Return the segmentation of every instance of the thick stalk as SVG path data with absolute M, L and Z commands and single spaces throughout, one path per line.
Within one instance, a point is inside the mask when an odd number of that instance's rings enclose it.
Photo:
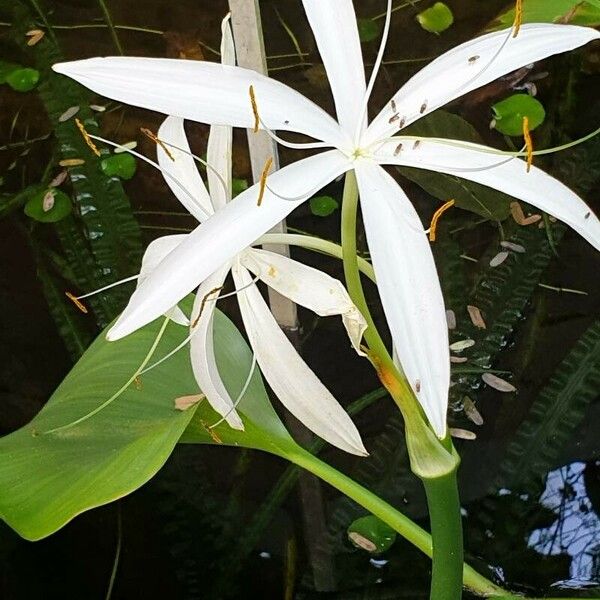
M 299 449 L 293 454 L 286 454 L 286 458 L 324 480 L 386 523 L 426 555 L 432 559 L 433 551 L 432 537 L 419 526 L 376 495 L 350 478 L 306 451 Z M 459 579 L 464 580 L 464 586 L 476 594 L 483 597 L 511 598 L 510 593 L 497 586 L 477 572 L 467 564 L 463 565 L 461 559 L 459 571 Z M 441 498 L 434 510 L 442 503 Z M 449 576 L 448 572 L 440 575 Z M 443 511 L 443 517 L 448 516 Z
M 433 563 L 430 600 L 461 600 L 462 590 L 463 536 L 456 473 L 457 461 L 455 466 L 448 469 L 447 465 L 452 463 L 453 450 L 450 442 L 441 447 L 442 443 L 435 439 L 425 423 L 424 417 L 404 376 L 398 371 L 373 322 L 363 291 L 357 257 L 356 232 L 358 201 L 358 189 L 355 175 L 353 171 L 346 174 L 343 198 L 341 239 L 344 270 L 349 295 L 367 321 L 368 327 L 364 334 L 369 347 L 368 355 L 375 367 L 382 382 L 390 392 L 402 412 L 405 422 L 407 444 L 411 455 L 411 466 L 414 472 L 421 477 L 426 490 L 433 540 Z M 440 468 L 436 474 L 437 462 Z

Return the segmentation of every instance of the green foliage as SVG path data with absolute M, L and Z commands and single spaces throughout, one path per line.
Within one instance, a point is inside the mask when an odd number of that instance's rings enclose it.
M 54 223 L 63 219 L 71 213 L 72 207 L 70 199 L 65 193 L 55 188 L 49 189 L 42 189 L 31 197 L 25 205 L 24 210 L 25 214 L 36 221 L 43 223 Z
M 20 92 L 28 92 L 35 88 L 39 80 L 40 74 L 36 69 L 28 68 L 16 68 L 4 76 L 5 82 L 14 90 Z
M 514 199 L 508 195 L 500 193 L 485 186 L 449 175 L 410 167 L 397 168 L 401 174 L 421 187 L 431 195 L 444 202 L 450 199 L 454 199 L 457 207 L 493 220 L 504 220 L 510 213 L 510 204 Z M 437 137 L 478 143 L 482 143 L 481 139 L 475 128 L 462 118 L 454 114 L 439 110 L 414 123 L 403 132 L 407 135 Z
M 109 177 L 117 177 L 121 179 L 128 180 L 132 178 L 136 172 L 137 164 L 136 159 L 130 154 L 126 152 L 115 154 L 102 159 L 100 165 L 104 174 Z
M 370 18 L 359 18 L 357 21 L 360 41 L 364 43 L 372 41 L 376 39 L 380 34 L 382 29 L 379 21 L 376 21 Z
M 236 178 L 232 178 L 232 198 L 238 195 L 242 192 L 248 189 L 248 182 L 246 179 Z
M 423 29 L 432 33 L 438 34 L 449 28 L 454 23 L 454 17 L 450 8 L 444 2 L 436 2 L 434 5 L 418 14 L 416 18 Z
M 595 27 L 600 25 L 600 3 L 596 0 L 523 0 L 523 23 L 538 22 L 545 22 L 549 23 L 562 22 L 578 25 L 585 25 Z M 515 16 L 514 2 L 509 9 L 501 13 L 490 25 L 489 30 L 508 28 L 512 26 Z
M 326 217 L 334 213 L 339 207 L 338 201 L 329 196 L 318 196 L 310 199 L 309 203 L 312 214 L 321 217 Z
M 156 368 L 142 374 L 110 403 L 90 417 L 73 424 L 105 404 L 136 372 L 157 337 L 161 324 L 157 321 L 117 342 L 107 342 L 104 335 L 98 337 L 33 421 L 18 431 L 0 439 L 0 453 L 4 458 L 0 465 L 0 516 L 24 538 L 35 540 L 51 534 L 81 512 L 112 501 L 135 490 L 152 477 L 164 463 L 184 432 L 182 441 L 194 443 L 215 443 L 258 448 L 284 455 L 295 451 L 296 446 L 271 406 L 258 371 L 254 371 L 251 382 L 238 408 L 245 425 L 245 432 L 234 431 L 225 423 L 209 428 L 221 420 L 204 400 L 183 411 L 175 408 L 176 398 L 198 394 L 199 390 L 191 369 L 188 352 L 179 352 Z M 225 316 L 218 312 L 215 317 L 215 350 L 220 372 L 232 397 L 237 397 L 246 382 L 252 363 L 251 351 L 235 327 Z M 169 322 L 155 355 L 161 357 L 184 340 L 188 329 Z M 184 304 L 184 310 L 191 310 L 191 297 Z
M 528 121 L 529 130 L 532 131 L 541 125 L 545 119 L 545 109 L 541 102 L 528 94 L 515 94 L 491 106 L 495 121 L 495 127 L 500 133 L 511 136 L 519 136 L 523 135 L 523 126 L 524 118 L 527 117 Z
M 568 443 L 584 418 L 586 409 L 597 397 L 600 384 L 600 321 L 596 321 L 578 341 L 561 363 L 548 383 L 543 389 L 532 406 L 526 420 L 522 423 L 508 447 L 505 457 L 502 462 L 499 473 L 493 488 L 508 487 L 512 489 L 522 489 L 530 480 L 539 481 L 554 466 L 563 449 Z
M 380 554 L 388 550 L 395 542 L 397 534 L 391 527 L 373 515 L 367 515 L 357 519 L 349 526 L 347 531 L 349 539 L 354 545 L 367 551 L 372 554 Z

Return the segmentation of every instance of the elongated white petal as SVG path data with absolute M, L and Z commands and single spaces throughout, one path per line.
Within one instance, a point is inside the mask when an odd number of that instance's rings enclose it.
M 377 160 L 384 164 L 393 164 L 416 167 L 457 176 L 491 187 L 530 204 L 566 223 L 581 235 L 591 244 L 600 250 L 600 222 L 583 200 L 563 184 L 540 169 L 533 166 L 528 174 L 524 160 L 506 158 L 490 152 L 492 148 L 451 140 L 443 142 L 423 139 L 415 149 L 412 140 L 403 144 L 403 150 L 395 157 L 394 152 L 398 142 L 386 143 L 377 154 Z
M 284 296 L 322 316 L 341 315 L 353 347 L 359 354 L 363 354 L 359 347 L 367 325 L 366 321 L 351 300 L 345 288 L 340 281 L 319 270 L 303 264 L 290 258 L 268 251 L 253 248 L 245 252 L 241 258 L 243 265 L 269 286 Z
M 109 339 L 119 339 L 153 320 L 184 297 L 209 275 L 239 252 L 247 247 L 284 218 L 296 207 L 322 187 L 349 169 L 352 165 L 344 155 L 337 151 L 328 151 L 296 162 L 278 171 L 269 177 L 267 183 L 270 189 L 266 189 L 261 206 L 257 206 L 259 186 L 255 185 L 239 195 L 190 234 L 184 242 L 164 260 L 133 294 L 127 307 L 109 333 Z M 299 198 L 293 201 L 280 199 L 274 192 L 283 196 Z
M 360 117 L 361 105 L 366 91 L 365 74 L 355 12 L 352 0 L 303 0 L 304 7 L 326 70 L 334 98 L 338 120 L 343 130 L 352 138 L 357 127 L 357 121 Z
M 190 154 L 190 148 L 184 128 L 184 121 L 181 117 L 168 116 L 161 125 L 158 131 L 158 138 L 167 144 L 168 154 L 161 145 L 157 143 L 157 155 L 159 165 L 163 171 L 172 176 L 165 176 L 165 180 L 176 197 L 187 210 L 200 222 L 204 221 L 206 214 L 212 214 L 214 210 L 209 194 L 196 166 L 194 158 Z
M 404 372 L 437 435 L 441 438 L 445 435 L 450 369 L 447 326 L 443 298 L 435 265 L 428 240 L 419 217 L 411 203 L 397 183 L 381 167 L 370 161 L 356 161 L 356 170 L 362 211 L 368 243 L 377 279 L 379 292 L 396 351 Z
M 335 145 L 341 138 L 340 126 L 321 109 L 301 94 L 281 83 L 248 69 L 202 61 L 133 57 L 107 57 L 55 64 L 53 70 L 70 77 L 99 94 L 128 104 L 208 124 L 217 124 L 248 128 L 254 126 L 255 119 L 248 90 L 253 86 L 261 119 L 269 129 L 295 131 Z
M 247 270 L 241 265 L 234 266 L 232 271 L 238 294 L 238 299 L 245 328 L 252 348 L 263 373 L 270 386 L 284 406 L 309 429 L 330 443 L 345 451 L 362 456 L 367 455 L 359 433 L 349 416 L 299 355 L 278 325 Z
M 219 293 L 218 288 L 222 286 L 229 270 L 229 263 L 210 276 L 199 286 L 191 316 L 191 323 L 190 332 L 193 334 L 190 341 L 190 354 L 192 367 L 197 383 L 211 405 L 227 422 L 232 428 L 242 430 L 244 426 L 234 406 L 234 402 L 231 398 L 221 379 L 216 362 L 213 343 L 213 315 Z
M 174 250 L 187 237 L 186 233 L 181 235 L 173 235 L 160 237 L 150 243 L 147 248 L 143 256 L 139 276 L 136 283 L 138 287 L 168 254 Z M 165 311 L 165 315 L 178 324 L 185 326 L 189 325 L 189 321 L 181 309 L 176 304 L 173 307 Z
M 459 97 L 515 70 L 549 56 L 574 49 L 600 37 L 599 33 L 591 28 L 566 25 L 542 24 L 527 24 L 522 26 L 517 38 L 513 38 L 508 29 L 484 35 L 452 49 L 439 57 L 421 70 L 402 87 L 393 97 L 395 111 L 390 100 L 373 122 L 365 135 L 365 144 L 393 135 L 398 129 L 398 125 L 403 118 L 406 125 Z M 397 110 L 400 117 L 390 124 L 389 120 Z
M 208 184 L 213 205 L 217 210 L 225 205 L 231 198 L 232 180 L 232 127 L 225 125 L 213 125 L 210 130 L 207 152 L 207 161 L 209 165 L 207 170 Z M 235 50 L 231 28 L 229 23 L 230 14 L 222 22 L 221 59 L 222 64 L 235 66 Z

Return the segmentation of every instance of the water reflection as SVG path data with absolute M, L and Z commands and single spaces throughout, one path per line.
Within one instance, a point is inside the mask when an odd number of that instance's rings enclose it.
M 586 469 L 593 466 L 583 462 L 575 462 L 550 472 L 547 477 L 545 489 L 540 499 L 542 505 L 556 513 L 557 519 L 548 527 L 534 530 L 529 537 L 528 546 L 545 556 L 558 555 L 567 555 L 571 558 L 569 579 L 555 583 L 559 587 L 582 587 L 582 585 L 598 585 L 600 581 L 600 519 L 595 510 L 587 490 Z

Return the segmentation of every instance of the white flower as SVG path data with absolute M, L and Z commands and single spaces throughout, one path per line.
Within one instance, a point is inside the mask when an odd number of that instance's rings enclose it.
M 383 43 L 370 82 L 366 83 L 354 8 L 351 0 L 302 0 L 326 69 L 336 106 L 337 122 L 306 98 L 285 85 L 250 70 L 208 63 L 148 58 L 97 58 L 58 65 L 54 68 L 103 95 L 127 103 L 201 122 L 250 128 L 256 121 L 248 95 L 252 85 L 263 129 L 300 132 L 319 140 L 312 148 L 333 148 L 292 164 L 269 177 L 269 187 L 260 207 L 256 207 L 257 189 L 251 187 L 190 235 L 137 290 L 113 331 L 115 337 L 123 336 L 157 317 L 223 264 L 257 239 L 318 189 L 349 169 L 356 171 L 366 232 L 381 299 L 401 365 L 437 436 L 445 436 L 449 373 L 448 339 L 443 300 L 431 251 L 420 218 L 401 188 L 380 166 L 386 164 L 411 166 L 458 176 L 493 187 L 533 205 L 567 223 L 600 249 L 600 222 L 580 198 L 556 180 L 534 166 L 529 173 L 520 159 L 501 161 L 491 148 L 448 140 L 393 137 L 401 129 L 456 98 L 534 61 L 581 46 L 600 36 L 594 29 L 567 25 L 525 24 L 516 38 L 506 31 L 491 33 L 457 47 L 439 57 L 410 79 L 367 127 L 367 104 L 384 48 Z M 389 31 L 390 1 L 383 40 Z
M 355 350 L 360 353 L 360 343 L 366 323 L 339 281 L 320 271 L 284 256 L 260 249 L 246 248 L 228 260 L 200 284 L 189 322 L 177 305 L 165 313 L 177 322 L 190 325 L 190 349 L 193 371 L 200 387 L 213 408 L 235 429 L 245 428 L 219 375 L 213 347 L 213 317 L 217 299 L 228 273 L 232 273 L 244 325 L 257 362 L 274 392 L 291 413 L 313 431 L 337 447 L 355 454 L 366 455 L 359 433 L 348 415 L 302 359 L 276 322 L 255 283 L 259 279 L 284 296 L 322 316 L 341 315 Z M 183 118 L 169 116 L 160 127 L 158 137 L 165 146 L 157 145 L 158 162 L 168 184 L 181 203 L 201 222 L 231 201 L 231 170 L 232 128 L 214 124 L 210 131 L 207 154 L 208 191 L 198 172 L 185 134 Z M 160 237 L 150 244 L 143 258 L 138 285 L 142 285 L 162 261 L 187 239 L 187 234 Z M 235 64 L 235 52 L 227 18 L 223 23 L 222 59 L 225 64 Z M 194 264 L 202 264 L 202 258 L 197 256 Z M 113 328 L 108 335 L 109 339 L 115 339 Z

